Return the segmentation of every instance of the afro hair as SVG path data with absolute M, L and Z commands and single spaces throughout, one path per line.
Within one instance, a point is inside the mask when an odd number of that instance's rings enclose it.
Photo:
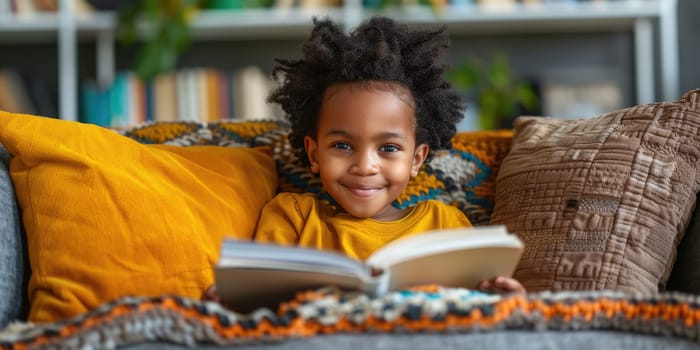
M 373 17 L 360 25 L 349 34 L 344 33 L 337 25 L 327 19 L 321 20 L 315 19 L 310 38 L 303 44 L 301 60 L 276 59 L 278 65 L 273 71 L 273 77 L 280 78 L 281 86 L 272 92 L 268 100 L 280 105 L 291 124 L 290 142 L 302 160 L 308 161 L 304 152 L 303 139 L 308 135 L 315 138 L 319 111 L 327 88 L 333 84 L 353 82 L 373 81 L 397 83 L 410 90 L 415 105 L 416 127 L 416 144 L 428 144 L 431 150 L 449 148 L 459 120 L 463 118 L 465 106 L 462 97 L 452 89 L 444 77 L 447 66 L 439 62 L 439 57 L 449 45 L 447 30 L 443 27 L 433 30 L 413 30 L 386 17 Z

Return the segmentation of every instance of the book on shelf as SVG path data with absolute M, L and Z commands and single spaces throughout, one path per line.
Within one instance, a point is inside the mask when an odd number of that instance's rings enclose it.
M 280 107 L 265 100 L 276 84 L 259 67 L 250 66 L 235 70 L 225 71 L 217 69 L 199 67 L 180 69 L 162 73 L 149 81 L 144 81 L 133 72 L 127 71 L 118 72 L 109 86 L 99 86 L 93 81 L 84 81 L 80 89 L 81 121 L 107 126 L 121 126 L 138 124 L 147 121 L 203 121 L 207 122 L 233 118 L 244 119 L 274 119 L 284 115 Z M 102 103 L 105 97 L 110 103 Z
M 59 9 L 59 0 L 0 0 L 0 2 L 8 4 L 13 13 L 22 16 L 33 15 L 39 13 L 56 13 Z M 72 0 L 75 13 L 80 14 L 94 13 L 95 9 L 89 0 Z M 0 5 L 1 8 L 8 5 Z
M 248 66 L 236 71 L 234 75 L 233 80 L 234 117 L 244 119 L 271 119 L 276 115 L 280 115 L 273 105 L 267 101 L 267 97 L 274 86 L 274 81 L 265 74 L 262 69 L 256 66 Z
M 477 0 L 476 4 L 487 6 L 496 6 L 511 5 L 516 4 L 516 0 Z
M 154 97 L 151 101 L 153 105 L 153 113 L 151 116 L 153 120 L 163 122 L 177 120 L 177 100 L 176 75 L 174 71 L 170 71 L 158 75 L 154 78 L 153 85 L 153 93 Z
M 80 88 L 80 121 L 94 124 L 102 126 L 111 126 L 110 101 L 109 91 L 108 90 L 100 88 L 95 81 L 85 81 Z
M 299 0 L 299 8 L 321 8 L 338 7 L 342 6 L 342 2 L 339 0 Z
M 110 123 L 111 126 L 121 127 L 130 125 L 129 119 L 132 109 L 130 108 L 133 101 L 133 95 L 130 90 L 131 86 L 129 82 L 132 73 L 128 72 L 121 72 L 116 74 L 114 82 L 110 88 L 109 95 Z
M 340 0 L 272 0 L 272 8 L 281 9 L 299 8 L 304 9 L 318 8 L 341 7 L 343 2 Z
M 21 113 L 36 114 L 36 109 L 31 99 L 30 92 L 25 81 L 25 80 L 19 72 L 13 69 L 8 68 L 6 69 L 0 69 L 0 109 L 3 110 L 16 113 Z
M 376 251 L 364 262 L 337 252 L 294 246 L 288 246 L 231 239 L 225 239 L 222 245 L 220 258 L 214 269 L 218 295 L 224 303 L 239 311 L 249 310 L 263 306 L 272 306 L 282 301 L 291 299 L 296 292 L 327 286 L 335 286 L 344 290 L 359 291 L 378 296 L 388 292 L 423 285 L 436 285 L 474 289 L 482 281 L 498 276 L 511 276 L 515 269 L 524 249 L 523 243 L 514 235 L 507 232 L 506 226 L 495 225 L 432 231 L 395 240 Z
M 80 88 L 80 121 L 105 126 L 123 127 L 123 126 L 140 124 L 146 121 L 149 108 L 148 91 L 150 87 L 132 72 L 125 71 L 117 73 L 111 85 L 107 86 L 100 86 L 94 81 L 84 81 Z

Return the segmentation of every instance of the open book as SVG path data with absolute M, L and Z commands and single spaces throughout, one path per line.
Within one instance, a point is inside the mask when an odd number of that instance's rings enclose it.
M 523 244 L 515 235 L 509 234 L 504 226 L 481 226 L 477 227 L 434 231 L 395 240 L 376 251 L 365 262 L 354 259 L 340 253 L 293 246 L 285 246 L 227 239 L 223 242 L 220 259 L 215 268 L 217 291 L 222 301 L 235 309 L 250 309 L 261 306 L 271 306 L 280 301 L 289 300 L 299 291 L 327 286 L 336 286 L 343 289 L 361 291 L 375 295 L 419 285 L 434 284 L 450 287 L 476 288 L 479 282 L 497 276 L 512 276 L 523 250 Z

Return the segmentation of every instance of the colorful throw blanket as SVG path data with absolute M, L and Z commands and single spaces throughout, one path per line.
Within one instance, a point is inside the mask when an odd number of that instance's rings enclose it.
M 651 296 L 638 296 L 616 292 L 576 292 L 536 293 L 508 296 L 491 295 L 464 289 L 428 288 L 389 293 L 383 297 L 371 298 L 363 294 L 342 292 L 326 288 L 300 293 L 295 300 L 283 304 L 275 311 L 264 307 L 248 314 L 240 314 L 227 310 L 217 303 L 169 296 L 155 297 L 126 297 L 104 305 L 78 317 L 60 322 L 39 325 L 15 324 L 0 332 L 0 348 L 17 349 L 44 345 L 73 348 L 108 348 L 150 342 L 165 342 L 187 346 L 206 345 L 236 345 L 338 333 L 446 332 L 453 333 L 483 332 L 507 329 L 550 330 L 611 330 L 678 337 L 700 342 L 700 296 L 669 292 Z

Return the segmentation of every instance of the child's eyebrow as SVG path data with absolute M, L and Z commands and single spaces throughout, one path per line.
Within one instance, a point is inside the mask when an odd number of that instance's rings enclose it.
M 330 131 L 326 132 L 325 136 L 335 136 L 350 137 L 353 136 L 349 133 L 345 131 L 341 130 L 328 130 Z
M 406 134 L 399 132 L 387 131 L 374 136 L 373 139 L 381 140 L 388 139 L 406 139 Z M 338 130 L 330 130 L 325 134 L 327 137 L 332 136 L 337 136 L 342 137 L 353 138 L 354 136 L 350 133 L 344 130 L 336 129 Z

